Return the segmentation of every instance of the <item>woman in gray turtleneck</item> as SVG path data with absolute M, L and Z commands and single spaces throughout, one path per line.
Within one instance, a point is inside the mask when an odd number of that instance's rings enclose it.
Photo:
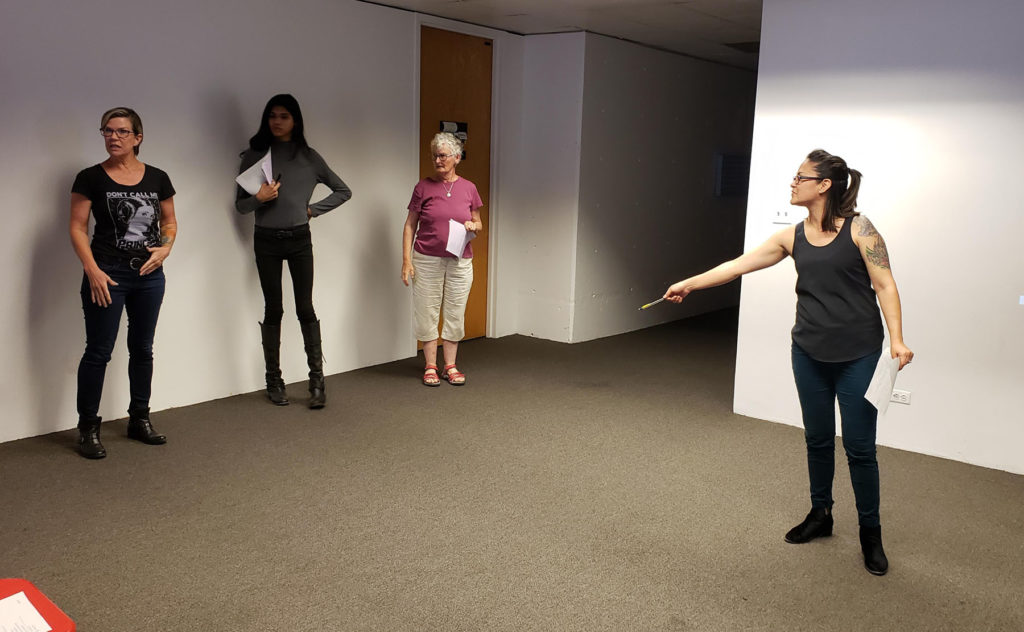
M 265 301 L 265 313 L 261 328 L 266 367 L 267 396 L 276 405 L 288 405 L 288 401 L 280 368 L 280 338 L 283 313 L 281 278 L 283 261 L 287 261 L 294 291 L 297 315 L 302 332 L 309 370 L 310 408 L 322 408 L 325 404 L 325 395 L 320 325 L 311 302 L 314 264 L 309 221 L 335 208 L 351 198 L 351 190 L 327 165 L 324 160 L 305 140 L 303 118 L 297 101 L 290 94 L 278 94 L 269 100 L 263 112 L 259 130 L 249 141 L 249 149 L 242 153 L 240 173 L 263 158 L 269 148 L 275 179 L 262 185 L 255 195 L 250 195 L 239 186 L 236 197 L 236 208 L 241 214 L 255 213 L 254 249 L 257 268 Z M 326 185 L 333 192 L 318 202 L 309 204 L 313 189 L 319 183 Z

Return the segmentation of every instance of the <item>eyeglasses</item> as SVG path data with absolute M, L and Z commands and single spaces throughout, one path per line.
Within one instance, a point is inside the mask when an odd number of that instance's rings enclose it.
M 821 177 L 814 177 L 798 175 L 795 175 L 792 180 L 792 184 L 799 184 L 805 181 L 811 180 L 812 181 L 820 181 L 826 179 Z
M 454 157 L 454 154 L 447 154 L 442 153 L 438 154 L 432 154 L 433 158 L 433 159 L 438 160 L 438 159 L 443 160 Z
M 108 138 L 116 135 L 117 138 L 122 139 L 126 139 L 128 136 L 133 134 L 133 130 L 124 128 L 118 129 L 114 129 L 106 127 L 99 130 L 103 137 Z

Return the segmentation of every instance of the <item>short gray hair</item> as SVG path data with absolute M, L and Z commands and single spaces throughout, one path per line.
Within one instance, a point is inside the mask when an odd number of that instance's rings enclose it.
M 449 132 L 439 132 L 433 138 L 430 144 L 431 151 L 442 148 L 448 153 L 460 159 L 463 151 L 463 144 L 457 137 Z

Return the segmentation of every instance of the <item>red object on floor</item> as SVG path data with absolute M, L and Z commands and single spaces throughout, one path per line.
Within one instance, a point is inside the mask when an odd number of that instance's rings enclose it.
M 23 591 L 30 602 L 49 625 L 54 632 L 76 632 L 75 623 L 27 579 L 0 579 L 0 600 Z

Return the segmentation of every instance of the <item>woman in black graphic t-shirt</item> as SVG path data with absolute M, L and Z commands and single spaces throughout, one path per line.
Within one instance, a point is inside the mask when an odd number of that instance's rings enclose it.
M 70 232 L 72 244 L 84 268 L 81 294 L 86 326 L 86 348 L 78 368 L 79 452 L 87 458 L 99 459 L 107 456 L 100 439 L 99 407 L 106 367 L 115 344 L 122 311 L 127 311 L 130 391 L 128 437 L 153 445 L 166 443 L 165 436 L 154 431 L 148 414 L 153 366 L 152 345 L 165 285 L 163 263 L 170 253 L 177 230 L 173 200 L 174 190 L 166 173 L 136 158 L 144 135 L 140 116 L 129 108 L 114 108 L 101 116 L 101 129 L 109 159 L 79 172 L 72 186 Z M 88 229 L 90 213 L 96 222 L 91 244 Z
M 791 205 L 806 207 L 809 216 L 800 224 L 782 229 L 757 248 L 705 272 L 676 283 L 667 290 L 663 298 L 679 304 L 691 291 L 722 285 L 746 273 L 772 266 L 791 255 L 797 268 L 797 318 L 792 333 L 792 365 L 804 422 L 810 490 L 811 510 L 804 520 L 785 534 L 786 542 L 797 544 L 832 535 L 832 485 L 834 473 L 835 405 L 838 400 L 841 415 L 843 442 L 854 490 L 865 568 L 874 575 L 884 575 L 889 566 L 882 544 L 879 511 L 879 479 L 875 445 L 877 412 L 864 396 L 882 350 L 883 334 L 879 305 L 890 336 L 891 358 L 898 358 L 900 370 L 911 362 L 914 354 L 903 341 L 900 297 L 891 271 L 885 242 L 869 220 L 855 211 L 861 175 L 841 158 L 819 149 L 809 153 L 791 182 Z

